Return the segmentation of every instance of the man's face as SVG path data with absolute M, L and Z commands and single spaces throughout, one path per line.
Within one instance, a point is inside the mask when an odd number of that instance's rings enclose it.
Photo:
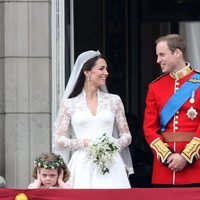
M 174 72 L 176 72 L 178 70 L 179 66 L 177 57 L 176 52 L 171 52 L 167 45 L 167 42 L 163 41 L 160 41 L 156 46 L 157 62 L 160 66 L 163 73 Z
M 58 176 L 58 169 L 50 169 L 40 168 L 40 175 L 41 181 L 43 186 L 47 188 L 55 186 L 57 184 Z

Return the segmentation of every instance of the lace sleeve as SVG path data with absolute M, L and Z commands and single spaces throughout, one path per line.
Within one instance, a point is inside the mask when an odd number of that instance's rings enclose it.
M 120 97 L 118 96 L 117 100 L 116 101 L 116 125 L 118 129 L 120 138 L 116 139 L 116 143 L 120 150 L 124 149 L 126 147 L 131 143 L 132 137 L 130 133 L 126 118 L 125 116 L 124 107 Z
M 58 149 L 67 149 L 74 150 L 85 147 L 84 146 L 83 141 L 79 139 L 70 139 L 70 134 L 71 130 L 70 127 L 71 117 L 70 113 L 72 112 L 71 109 L 72 109 L 68 100 L 66 100 L 61 106 L 60 108 L 59 115 L 54 125 L 55 131 L 55 148 Z

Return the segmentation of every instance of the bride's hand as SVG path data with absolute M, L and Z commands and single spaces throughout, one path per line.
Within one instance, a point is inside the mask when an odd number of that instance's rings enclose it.
M 89 139 L 85 138 L 83 138 L 83 141 L 84 147 L 87 147 L 90 141 Z

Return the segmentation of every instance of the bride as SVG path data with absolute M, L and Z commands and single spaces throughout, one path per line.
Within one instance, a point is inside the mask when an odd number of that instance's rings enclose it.
M 66 88 L 56 121 L 54 124 L 54 151 L 62 156 L 68 164 L 69 169 L 71 173 L 71 177 L 70 177 L 73 188 L 131 188 L 128 178 L 129 174 L 133 173 L 132 163 L 128 146 L 131 142 L 132 137 L 131 137 L 125 116 L 124 109 L 121 99 L 118 95 L 108 93 L 106 87 L 106 80 L 109 74 L 106 59 L 99 51 L 94 51 L 90 50 L 79 55 L 76 61 Z M 110 138 L 112 138 L 118 152 L 112 155 L 112 163 L 110 163 L 107 173 L 100 173 L 97 166 L 94 161 L 89 155 L 89 146 L 96 140 L 106 134 Z

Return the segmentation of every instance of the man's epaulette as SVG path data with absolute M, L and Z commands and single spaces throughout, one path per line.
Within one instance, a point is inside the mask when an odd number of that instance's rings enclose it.
M 200 73 L 200 70 L 195 68 L 194 71 L 198 73 Z
M 167 74 L 163 74 L 152 81 L 152 83 L 156 82 L 157 81 L 163 77 L 169 74 L 170 73 L 165 73 Z

